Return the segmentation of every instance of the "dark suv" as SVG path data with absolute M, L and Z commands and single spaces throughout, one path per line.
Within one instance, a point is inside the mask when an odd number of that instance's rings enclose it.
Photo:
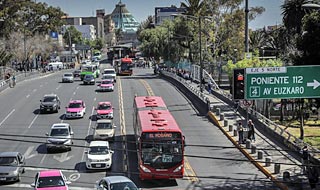
M 60 108 L 60 100 L 58 96 L 59 95 L 53 94 L 47 94 L 49 95 L 44 95 L 43 99 L 39 101 L 41 102 L 40 107 L 40 113 L 49 112 L 55 112 L 57 113 Z

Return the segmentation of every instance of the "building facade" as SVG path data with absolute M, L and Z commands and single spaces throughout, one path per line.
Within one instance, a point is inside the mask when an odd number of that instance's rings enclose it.
M 164 20 L 172 20 L 174 19 L 174 15 L 184 13 L 185 11 L 185 9 L 183 8 L 178 8 L 174 6 L 170 6 L 172 7 L 155 7 L 155 25 L 158 26 L 162 24 Z

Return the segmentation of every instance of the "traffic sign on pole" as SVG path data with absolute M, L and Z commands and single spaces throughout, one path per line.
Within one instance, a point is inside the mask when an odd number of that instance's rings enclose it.
M 245 77 L 245 99 L 251 100 L 256 99 L 264 99 L 283 98 L 281 99 L 290 98 L 320 98 L 320 66 L 291 66 L 289 67 L 270 67 L 250 68 L 246 68 Z

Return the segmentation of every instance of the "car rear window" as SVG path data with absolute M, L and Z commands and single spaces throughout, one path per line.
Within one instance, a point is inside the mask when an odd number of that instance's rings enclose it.
M 40 177 L 38 181 L 37 186 L 39 188 L 52 187 L 65 186 L 65 183 L 62 177 L 60 176 L 53 176 L 49 177 Z

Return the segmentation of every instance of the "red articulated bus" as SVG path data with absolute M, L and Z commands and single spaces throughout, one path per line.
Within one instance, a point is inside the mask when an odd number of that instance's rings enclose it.
M 162 98 L 158 96 L 136 96 L 134 100 L 134 129 L 136 138 L 139 170 L 139 176 L 142 180 L 149 179 L 167 179 L 182 178 L 184 173 L 184 154 L 185 138 L 179 126 L 167 108 Z

